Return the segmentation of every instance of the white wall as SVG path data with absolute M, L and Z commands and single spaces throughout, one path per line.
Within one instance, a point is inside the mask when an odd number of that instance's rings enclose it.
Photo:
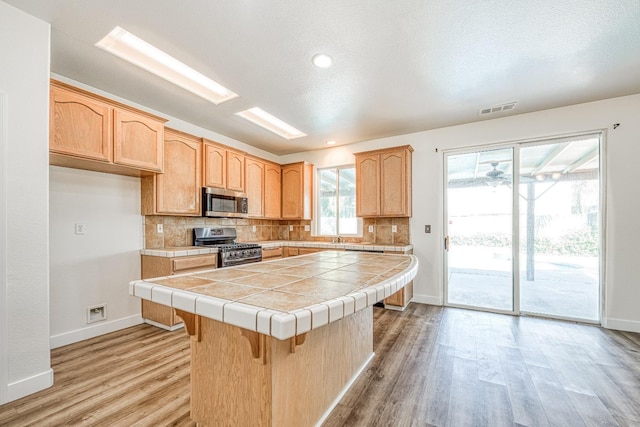
M 49 76 L 49 25 L 0 1 L 0 92 L 4 100 L 5 117 L 3 135 L 3 154 L 0 180 L 4 189 L 4 197 L 0 201 L 5 222 L 0 224 L 0 254 L 6 269 L 0 278 L 0 326 L 0 404 L 51 386 L 54 375 L 50 367 L 49 337 L 48 250 L 48 98 Z
M 308 160 L 318 167 L 353 163 L 353 152 L 407 144 L 413 145 L 413 217 L 410 222 L 411 240 L 420 262 L 420 273 L 414 282 L 416 301 L 434 304 L 443 304 L 443 266 L 442 252 L 443 230 L 443 159 L 442 150 L 480 145 L 527 140 L 594 130 L 606 129 L 606 181 L 607 195 L 605 304 L 604 327 L 640 332 L 640 266 L 639 257 L 640 227 L 637 222 L 640 211 L 640 193 L 637 186 L 640 181 L 640 94 L 590 103 L 433 130 L 282 157 L 281 162 Z M 432 224 L 432 234 L 424 234 L 424 224 Z M 615 130 L 611 129 L 614 123 L 622 124 Z
M 140 179 L 136 178 L 60 167 L 50 166 L 50 309 L 51 348 L 57 347 L 141 323 L 140 300 L 129 295 L 127 283 L 140 278 L 140 258 L 139 251 L 143 246 L 143 237 L 142 217 L 140 213 Z M 89 324 L 87 320 L 87 307 L 107 304 L 107 319 Z M 75 235 L 75 224 L 83 224 L 84 235 Z

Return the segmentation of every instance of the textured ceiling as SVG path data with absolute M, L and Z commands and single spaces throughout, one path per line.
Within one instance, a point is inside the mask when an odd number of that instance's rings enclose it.
M 52 24 L 52 72 L 59 74 L 279 155 L 327 147 L 323 142 L 331 138 L 343 144 L 636 93 L 640 93 L 640 0 L 549 0 L 527 1 L 499 0 L 407 0 L 403 1 L 287 0 L 186 1 L 166 0 L 3 0 Z M 216 106 L 93 46 L 117 24 L 235 91 L 240 97 Z M 308 137 L 287 141 L 234 115 L 234 113 L 257 105 L 306 133 Z M 517 100 L 515 110 L 479 117 L 479 109 Z M 311 57 L 319 51 L 333 56 L 334 66 L 320 70 L 311 64 Z

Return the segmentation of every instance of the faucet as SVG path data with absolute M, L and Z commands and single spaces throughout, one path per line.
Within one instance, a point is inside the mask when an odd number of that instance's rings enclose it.
M 341 237 L 339 236 L 337 236 L 332 239 L 332 243 L 341 243 Z

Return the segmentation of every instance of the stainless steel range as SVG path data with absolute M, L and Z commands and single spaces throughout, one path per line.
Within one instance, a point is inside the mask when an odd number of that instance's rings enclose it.
M 194 246 L 206 246 L 217 247 L 218 251 L 218 268 L 226 267 L 262 261 L 262 249 L 260 245 L 253 243 L 236 243 L 237 234 L 235 228 L 225 227 L 218 227 L 214 228 L 193 228 Z

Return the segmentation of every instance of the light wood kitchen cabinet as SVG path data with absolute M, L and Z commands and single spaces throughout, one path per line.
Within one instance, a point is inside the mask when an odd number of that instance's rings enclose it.
M 313 165 L 305 162 L 300 162 L 282 166 L 282 219 L 312 219 L 312 175 Z
M 212 143 L 203 138 L 203 185 L 207 187 L 212 187 L 226 189 L 226 176 L 227 154 L 226 148 Z
M 401 289 L 392 295 L 384 299 L 385 308 L 400 310 L 403 310 L 409 303 L 413 296 L 413 280 Z
M 264 196 L 264 217 L 270 219 L 277 219 L 281 218 L 281 194 L 282 189 L 281 172 L 281 166 L 275 163 L 265 162 Z
M 164 173 L 141 179 L 142 199 L 142 215 L 168 215 L 201 216 L 201 143 L 200 138 L 181 132 L 167 128 L 165 132 L 164 150 L 165 154 Z
M 163 145 L 164 135 L 164 123 L 124 110 L 114 109 L 114 163 L 141 169 L 159 172 L 163 170 L 163 159 L 164 149 Z
M 245 192 L 245 180 L 244 168 L 245 164 L 244 153 L 233 150 L 227 150 L 227 189 L 240 192 Z
M 397 310 L 404 310 L 409 303 L 413 297 L 413 280 L 401 289 L 392 295 L 384 299 L 384 304 L 386 308 Z M 405 252 L 397 251 L 385 251 L 384 254 L 412 254 L 414 250 L 404 251 Z
M 203 185 L 207 187 L 212 187 L 241 192 L 245 192 L 245 188 L 244 153 L 234 150 L 229 149 L 228 147 L 203 138 Z
M 249 157 L 245 157 L 246 193 L 248 200 L 248 215 L 252 217 L 264 217 L 265 193 L 265 164 L 257 158 Z
M 50 90 L 50 164 L 135 176 L 147 175 L 153 172 L 161 172 L 163 164 L 163 147 L 164 119 L 132 108 L 108 99 L 54 80 L 52 80 Z
M 198 255 L 178 257 L 165 257 L 141 255 L 141 278 L 144 279 L 167 276 L 216 268 L 217 264 L 217 254 L 207 254 L 205 255 Z M 182 323 L 182 319 L 176 315 L 173 308 L 142 299 L 142 317 L 150 323 L 163 328 L 173 330 L 178 328 Z
M 356 153 L 356 215 L 360 217 L 410 217 L 412 213 L 412 154 L 413 150 L 411 146 L 402 146 L 387 149 Z
M 263 261 L 273 259 L 278 259 L 283 257 L 283 248 L 281 247 L 276 247 L 272 248 L 263 248 L 262 251 L 262 257 Z

